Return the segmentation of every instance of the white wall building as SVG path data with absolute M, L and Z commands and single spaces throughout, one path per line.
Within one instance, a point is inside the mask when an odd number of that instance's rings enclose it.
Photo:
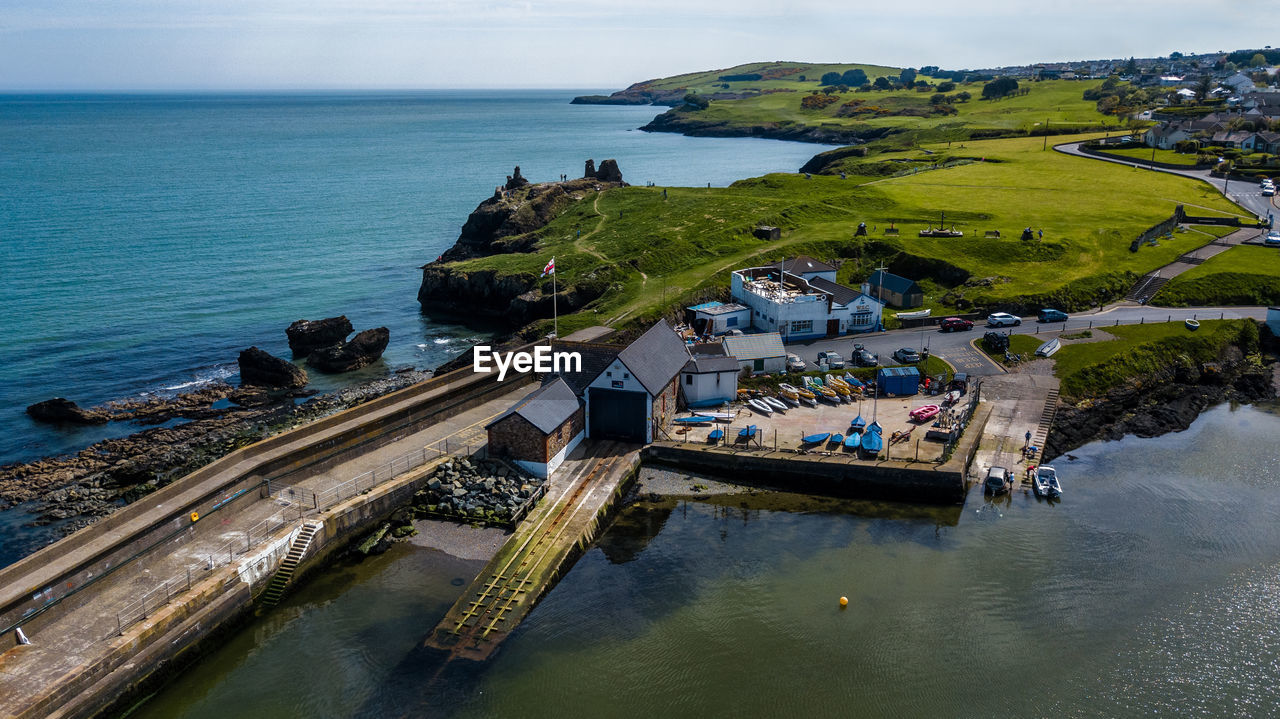
M 751 309 L 751 326 L 765 332 L 777 332 L 787 341 L 833 336 L 880 329 L 884 304 L 869 295 L 867 286 L 857 290 L 840 285 L 826 278 L 826 272 L 813 272 L 810 281 L 775 266 L 736 270 L 731 275 L 731 293 L 738 302 Z
M 680 387 L 688 407 L 703 407 L 716 406 L 736 399 L 737 379 L 741 369 L 738 360 L 733 357 L 721 356 L 717 357 L 695 356 L 681 370 Z

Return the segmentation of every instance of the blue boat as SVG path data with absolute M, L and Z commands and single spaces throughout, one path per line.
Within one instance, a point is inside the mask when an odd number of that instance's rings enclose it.
M 861 387 L 865 384 L 851 374 L 846 374 L 844 378 L 847 383 L 854 387 Z
M 817 444 L 824 443 L 830 437 L 830 433 L 824 433 L 820 434 L 816 434 L 805 436 L 803 437 L 802 442 L 806 444 Z
M 874 421 L 867 427 L 867 433 L 874 433 L 878 436 L 882 434 L 882 429 L 878 422 Z
M 845 449 L 851 451 L 856 450 L 860 445 L 862 432 L 850 431 L 843 443 Z
M 749 425 L 738 432 L 738 438 L 741 440 L 748 440 L 756 435 L 757 425 Z
M 878 432 L 874 432 L 869 430 L 862 435 L 861 442 L 861 447 L 864 452 L 871 455 L 877 455 L 883 446 L 883 441 L 881 436 Z
M 845 437 L 840 433 L 835 433 L 830 436 L 828 443 L 839 445 Z
M 676 424 L 691 426 L 711 424 L 711 417 L 692 416 L 673 419 L 672 422 Z
M 724 434 L 723 430 L 719 429 L 715 429 L 708 434 L 708 442 L 717 442 L 723 438 Z
M 865 428 L 866 424 L 865 420 L 859 414 L 852 422 L 850 426 L 851 431 L 852 430 L 860 432 Z

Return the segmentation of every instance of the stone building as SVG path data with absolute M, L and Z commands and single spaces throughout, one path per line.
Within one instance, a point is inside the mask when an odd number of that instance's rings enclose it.
M 585 415 L 578 398 L 564 380 L 557 377 L 535 390 L 486 426 L 490 455 L 508 459 L 536 476 L 547 478 L 585 437 Z

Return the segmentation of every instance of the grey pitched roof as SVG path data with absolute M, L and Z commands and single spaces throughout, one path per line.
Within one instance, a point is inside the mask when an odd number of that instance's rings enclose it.
M 873 272 L 868 281 L 872 288 L 881 287 L 889 291 L 904 294 L 908 293 L 914 290 L 919 291 L 914 281 L 883 271 L 878 270 Z
M 691 356 L 684 342 L 664 320 L 660 320 L 656 324 L 619 353 L 618 357 L 647 390 L 652 395 L 658 395 L 667 384 L 675 377 Z
M 838 284 L 822 278 L 814 278 L 808 282 L 814 288 L 830 293 L 837 304 L 848 305 L 855 301 L 862 293 L 861 291 Z
M 787 260 L 782 263 L 783 270 L 792 274 L 801 275 L 808 273 L 819 272 L 829 272 L 836 271 L 836 267 L 826 263 L 819 261 L 805 255 L 801 255 Z
M 579 401 L 574 392 L 564 380 L 558 377 L 532 392 L 497 418 L 486 425 L 486 429 L 503 421 L 513 415 L 518 415 L 532 424 L 544 434 L 549 434 L 559 427 L 579 409 Z
M 727 352 L 741 361 L 785 356 L 786 352 L 779 333 L 774 332 L 739 336 L 735 337 L 724 337 L 723 343 Z
M 557 378 L 563 378 L 576 395 L 582 395 L 588 385 L 608 367 L 621 351 L 620 346 L 580 342 L 552 341 L 552 351 L 578 352 L 582 359 L 582 367 L 580 372 L 562 372 L 557 375 L 547 377 L 543 383 L 547 383 Z
M 682 373 L 703 374 L 725 372 L 738 372 L 741 368 L 736 358 L 725 356 L 700 356 L 689 360 L 682 369 Z

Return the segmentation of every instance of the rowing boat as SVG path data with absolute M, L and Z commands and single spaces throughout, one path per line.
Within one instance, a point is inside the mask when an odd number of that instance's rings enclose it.
M 908 312 L 901 312 L 895 313 L 895 317 L 899 319 L 920 319 L 929 317 L 931 313 L 931 309 Z

